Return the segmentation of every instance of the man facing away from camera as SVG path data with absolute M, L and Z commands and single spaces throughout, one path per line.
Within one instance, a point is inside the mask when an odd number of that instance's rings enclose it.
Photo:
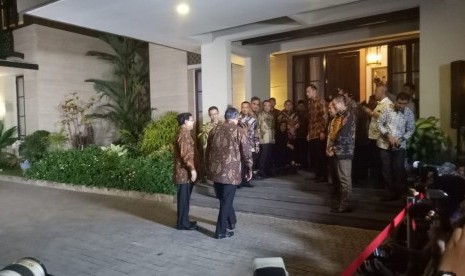
M 225 122 L 212 129 L 208 137 L 207 150 L 207 158 L 208 162 L 207 175 L 208 179 L 214 182 L 215 189 L 220 203 L 220 207 L 215 234 L 216 239 L 228 238 L 234 235 L 235 225 L 237 221 L 233 206 L 233 202 L 236 190 L 236 186 L 241 184 L 242 180 L 242 161 L 245 165 L 246 171 L 246 181 L 250 180 L 252 176 L 252 155 L 251 146 L 248 140 L 245 130 L 238 126 L 238 117 L 239 113 L 237 109 L 230 107 L 225 111 Z

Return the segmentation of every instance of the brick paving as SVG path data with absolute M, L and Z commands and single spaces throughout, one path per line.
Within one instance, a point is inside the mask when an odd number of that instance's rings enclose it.
M 333 226 L 238 212 L 238 223 L 235 236 L 230 239 L 220 240 L 212 239 L 218 210 L 202 207 L 191 207 L 191 218 L 197 220 L 201 229 L 197 231 L 180 231 L 173 228 L 175 221 L 175 204 L 145 200 L 67 191 L 29 185 L 0 182 L 0 267 L 4 266 L 17 259 L 27 256 L 35 257 L 43 262 L 50 273 L 57 276 L 102 275 L 114 276 L 125 275 L 239 275 L 252 275 L 252 261 L 258 257 L 283 257 L 290 275 L 337 275 L 364 247 L 378 233 L 374 231 L 338 226 Z

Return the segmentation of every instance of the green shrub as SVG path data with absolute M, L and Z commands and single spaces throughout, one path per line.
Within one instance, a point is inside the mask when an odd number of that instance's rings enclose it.
M 34 162 L 40 160 L 47 152 L 49 146 L 49 142 L 48 137 L 50 133 L 44 130 L 38 130 L 27 136 L 25 138 L 19 149 L 19 154 L 25 159 Z
M 141 152 L 146 155 L 150 155 L 162 149 L 170 148 L 171 150 L 178 126 L 176 116 L 177 118 L 178 113 L 174 112 L 166 112 L 154 121 L 149 123 L 144 130 L 143 137 L 141 143 Z
M 432 116 L 427 118 L 419 118 L 415 123 L 415 131 L 413 135 L 409 140 L 407 144 L 407 149 L 408 157 L 413 161 L 420 161 L 431 164 L 436 164 L 441 163 L 440 156 L 443 152 L 447 150 L 447 138 L 441 128 L 437 124 L 440 120 Z M 452 160 L 446 160 L 450 162 Z
M 172 182 L 173 170 L 173 164 L 172 153 L 169 151 L 159 151 L 152 157 L 146 157 L 132 158 L 124 156 L 119 157 L 116 153 L 109 151 L 104 151 L 95 147 L 89 147 L 82 150 L 74 150 L 50 152 L 43 158 L 37 162 L 33 163 L 31 168 L 25 172 L 26 177 L 33 179 L 39 179 L 74 184 L 78 184 L 99 187 L 114 188 L 124 190 L 130 190 L 153 193 L 175 194 L 175 187 Z

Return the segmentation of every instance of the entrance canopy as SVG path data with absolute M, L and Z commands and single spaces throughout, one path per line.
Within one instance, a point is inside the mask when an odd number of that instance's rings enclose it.
M 318 25 L 332 23 L 364 16 L 370 13 L 377 14 L 413 7 L 417 5 L 419 1 L 388 1 L 389 5 L 385 4 L 386 1 L 374 0 L 367 1 L 355 0 L 256 0 L 252 1 L 246 0 L 228 1 L 206 0 L 185 1 L 145 0 L 124 1 L 120 0 L 61 0 L 48 3 L 38 7 L 24 7 L 23 11 L 28 15 L 105 32 L 116 34 L 184 50 L 198 52 L 201 44 L 210 42 L 219 36 L 235 35 L 234 40 L 239 40 L 277 33 L 285 31 L 296 30 Z M 176 8 L 181 2 L 189 5 L 189 13 L 182 15 L 176 12 Z

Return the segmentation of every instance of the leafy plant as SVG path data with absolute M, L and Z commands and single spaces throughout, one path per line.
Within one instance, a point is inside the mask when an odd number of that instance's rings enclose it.
M 115 152 L 107 151 L 103 151 L 99 148 L 95 147 L 88 147 L 82 150 L 57 151 L 48 153 L 44 158 L 37 162 L 33 163 L 31 168 L 25 172 L 25 176 L 32 179 L 40 179 L 65 183 L 76 184 L 99 187 L 114 188 L 125 190 L 130 190 L 154 193 L 175 194 L 175 188 L 172 181 L 173 166 L 172 155 L 171 151 L 159 151 L 152 157 L 144 157 L 132 158 L 125 156 L 118 156 Z
M 439 119 L 432 117 L 426 118 L 421 118 L 416 121 L 415 126 L 415 131 L 413 135 L 409 141 L 407 149 L 408 155 L 411 160 L 415 160 L 422 161 L 428 163 L 435 163 L 439 161 L 437 157 L 441 154 L 440 153 L 447 150 L 447 138 L 443 131 L 437 125 Z
M 20 145 L 19 149 L 19 153 L 23 158 L 32 162 L 35 162 L 41 159 L 47 152 L 49 146 L 49 142 L 48 137 L 50 133 L 44 130 L 38 130 L 29 135 L 25 137 L 24 142 Z
M 85 101 L 82 99 L 74 92 L 67 95 L 63 102 L 61 102 L 59 106 L 60 110 L 60 115 L 61 123 L 64 129 L 66 129 L 68 136 L 71 141 L 72 146 L 75 148 L 79 148 L 90 143 L 93 139 L 92 134 L 93 136 L 93 131 L 91 130 L 90 117 L 92 107 L 95 105 L 95 98 L 92 97 L 89 101 Z
M 171 149 L 173 144 L 178 127 L 177 118 L 178 113 L 170 111 L 163 114 L 154 121 L 149 123 L 144 130 L 143 136 L 140 149 L 143 154 L 147 155 L 151 155 L 159 150 L 164 148 Z
M 15 136 L 17 129 L 17 127 L 12 127 L 6 130 L 5 129 L 5 125 L 3 120 L 0 120 L 0 150 L 1 150 L 13 144 L 17 139 Z
M 105 152 L 113 153 L 119 155 L 117 156 L 122 156 L 127 154 L 128 151 L 124 146 L 111 144 L 110 146 L 105 147 L 101 147 L 101 151 L 102 150 Z
M 58 150 L 62 150 L 67 140 L 67 137 L 63 134 L 63 130 L 57 133 L 50 133 L 47 138 L 49 143 L 49 150 L 53 151 Z
M 93 56 L 112 65 L 113 79 L 108 80 L 94 79 L 87 79 L 86 82 L 90 82 L 94 84 L 94 88 L 100 98 L 105 97 L 109 102 L 99 106 L 99 113 L 95 113 L 94 116 L 107 119 L 115 123 L 119 128 L 122 143 L 127 145 L 132 148 L 136 147 L 145 126 L 151 120 L 151 113 L 149 95 L 149 83 L 148 48 L 146 43 L 127 38 L 119 37 L 111 35 L 106 35 L 100 38 L 109 45 L 114 50 L 110 53 L 95 51 L 88 51 L 87 56 Z

